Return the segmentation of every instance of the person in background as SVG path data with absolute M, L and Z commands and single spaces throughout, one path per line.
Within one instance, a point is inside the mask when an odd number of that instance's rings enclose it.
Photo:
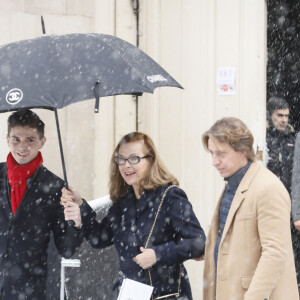
M 65 182 L 59 178 L 43 166 L 43 159 L 40 151 L 43 147 L 46 141 L 44 134 L 44 124 L 37 114 L 28 109 L 21 109 L 10 115 L 8 119 L 8 125 L 7 142 L 10 149 L 6 162 L 0 163 L 0 296 L 0 300 L 41 300 L 46 299 L 47 253 L 51 230 L 53 234 L 56 247 L 61 256 L 70 258 L 83 239 L 80 235 L 80 231 L 68 225 L 64 218 L 64 207 L 60 205 L 61 190 Z M 65 203 L 65 212 L 71 208 Z
M 184 261 L 203 256 L 205 245 L 205 234 L 199 223 L 184 191 L 178 187 L 178 181 L 166 168 L 160 158 L 152 140 L 148 135 L 137 132 L 133 132 L 124 136 L 120 141 L 113 152 L 110 165 L 109 193 L 113 204 L 104 218 L 101 222 L 96 222 L 96 214 L 85 200 L 81 199 L 80 195 L 72 190 L 63 189 L 61 201 L 67 204 L 72 201 L 76 213 L 65 211 L 65 220 L 74 220 L 76 225 L 82 227 L 85 237 L 93 248 L 103 248 L 114 244 L 119 255 L 120 275 L 116 282 L 115 287 L 120 287 L 124 277 L 129 278 L 150 285 L 154 287 L 153 298 L 169 295 L 168 299 L 192 300 L 192 294 L 186 270 L 183 265 Z M 156 218 L 156 226 L 151 229 Z M 148 237 L 152 231 L 151 239 Z
M 203 299 L 208 300 L 240 299 L 248 300 L 269 299 L 267 300 L 299 299 L 293 255 L 290 231 L 290 216 L 291 204 L 289 194 L 280 180 L 271 172 L 255 160 L 253 148 L 253 137 L 250 131 L 242 121 L 236 118 L 228 117 L 217 121 L 202 137 L 204 148 L 212 155 L 212 164 L 218 171 L 225 181 L 225 187 L 217 204 L 207 238 L 204 267 L 204 282 Z
M 293 127 L 288 123 L 289 119 L 290 109 L 288 104 L 285 99 L 277 97 L 271 97 L 267 104 L 267 129 L 266 133 L 267 151 L 267 168 L 271 171 L 282 181 L 289 193 L 291 190 L 291 181 L 293 164 L 293 160 L 295 140 L 295 135 Z
M 294 204 L 292 206 L 291 231 L 297 277 L 298 285 L 300 284 L 300 241 L 299 226 L 296 218 L 297 212 L 296 206 L 297 201 L 300 201 L 295 195 L 295 183 L 294 186 L 294 196 L 291 195 L 292 175 L 295 182 L 297 174 L 299 175 L 298 171 L 293 171 L 294 153 L 295 145 L 295 133 L 293 127 L 289 124 L 290 106 L 284 98 L 276 97 L 269 98 L 267 105 L 267 126 L 266 139 L 268 152 L 267 157 L 267 168 L 275 174 L 283 183 L 290 194 Z M 295 167 L 297 170 L 297 161 Z M 300 293 L 300 286 L 299 288 L 299 295 Z

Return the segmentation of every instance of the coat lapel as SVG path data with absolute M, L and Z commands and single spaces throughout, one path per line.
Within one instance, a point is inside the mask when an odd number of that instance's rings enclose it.
M 210 233 L 209 238 L 206 242 L 208 245 L 208 243 L 214 245 L 216 244 L 217 239 L 218 235 L 219 223 L 219 215 L 220 207 L 223 195 L 225 191 L 225 187 L 217 203 L 215 211 L 211 222 L 210 229 Z
M 207 237 L 205 249 L 204 273 L 204 281 L 211 284 L 204 285 L 204 299 L 214 299 L 215 284 L 215 268 L 214 251 L 218 235 L 219 223 L 219 213 L 221 202 L 225 189 L 225 187 L 217 203 L 211 223 Z
M 6 162 L 5 164 L 3 174 L 1 174 L 1 178 L 0 182 L 2 194 L 0 198 L 0 204 L 3 208 L 3 209 L 9 218 L 11 217 L 12 213 L 10 198 L 10 188 L 8 180 Z
M 120 205 L 124 221 L 129 220 L 135 220 L 136 216 L 136 212 L 135 201 L 136 201 L 133 189 L 130 189 L 126 195 L 122 198 L 119 201 L 119 205 Z
M 244 195 L 245 191 L 247 191 L 254 176 L 260 167 L 260 164 L 257 162 L 253 162 L 244 176 L 236 192 L 231 205 L 225 225 L 221 241 L 221 244 L 228 231 L 234 219 L 236 213 L 239 208 L 245 197 Z
M 163 189 L 159 188 L 155 190 L 145 190 L 140 198 L 137 203 L 137 207 L 136 218 L 138 219 L 143 213 L 145 211 L 149 208 L 154 208 L 154 209 L 156 213 L 157 207 L 155 206 L 159 206 L 156 204 L 159 203 L 161 198 L 160 195 L 162 194 L 162 190 Z
M 137 220 L 142 214 L 142 213 L 150 207 L 153 207 L 154 202 L 156 197 L 151 190 L 145 190 L 142 195 L 140 199 L 136 200 L 135 194 L 134 194 L 133 190 L 130 190 L 125 197 L 121 199 L 119 203 L 122 209 L 123 215 L 124 213 L 124 218 L 128 220 Z

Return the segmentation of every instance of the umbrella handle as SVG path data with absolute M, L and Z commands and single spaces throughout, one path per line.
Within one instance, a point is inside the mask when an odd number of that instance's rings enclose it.
M 62 142 L 60 130 L 60 127 L 58 117 L 57 109 L 55 107 L 54 109 L 55 117 L 57 130 L 59 145 L 61 157 L 62 166 L 64 179 L 66 186 L 67 190 L 68 188 L 68 183 L 66 171 L 64 156 Z
M 56 121 L 56 125 L 58 134 L 59 144 L 61 156 L 63 170 L 65 185 L 68 190 L 68 183 L 67 178 L 65 164 L 63 152 L 62 143 L 61 139 L 60 128 L 58 118 L 57 110 L 58 109 L 54 108 L 55 117 Z M 45 36 L 46 33 L 44 20 L 42 15 L 41 18 L 42 31 Z M 76 223 L 72 220 L 67 221 L 67 222 L 69 226 L 74 226 L 75 224 Z
M 54 108 L 55 117 L 57 130 L 58 137 L 60 150 L 62 164 L 64 179 L 66 188 L 69 189 L 68 186 L 67 175 L 66 170 L 64 157 L 61 136 L 59 123 L 57 110 L 58 109 Z M 76 223 L 72 220 L 67 221 L 67 222 L 69 226 L 74 226 L 75 224 Z

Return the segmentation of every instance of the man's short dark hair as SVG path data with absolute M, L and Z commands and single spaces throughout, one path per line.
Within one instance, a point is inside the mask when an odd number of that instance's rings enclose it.
M 267 110 L 270 116 L 270 118 L 275 110 L 289 109 L 289 105 L 285 99 L 280 97 L 271 97 L 268 102 L 267 105 Z
M 39 134 L 40 139 L 44 138 L 44 129 L 45 125 L 38 115 L 29 109 L 20 109 L 17 111 L 11 114 L 8 119 L 8 135 L 10 135 L 11 128 L 19 126 L 23 127 L 28 126 L 37 130 L 38 136 Z

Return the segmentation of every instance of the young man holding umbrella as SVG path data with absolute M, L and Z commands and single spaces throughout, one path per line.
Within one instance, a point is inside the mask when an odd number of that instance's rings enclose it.
M 8 122 L 7 142 L 10 149 L 6 163 L 0 163 L 0 300 L 15 300 L 24 299 L 39 300 L 46 299 L 47 253 L 51 230 L 53 233 L 55 244 L 59 254 L 67 258 L 71 257 L 82 240 L 80 231 L 68 225 L 64 218 L 64 209 L 60 204 L 61 190 L 65 182 L 52 173 L 42 165 L 43 159 L 40 150 L 44 145 L 46 141 L 44 134 L 44 124 L 36 114 L 28 109 L 22 109 L 10 115 Z M 66 206 L 65 210 L 70 209 Z

